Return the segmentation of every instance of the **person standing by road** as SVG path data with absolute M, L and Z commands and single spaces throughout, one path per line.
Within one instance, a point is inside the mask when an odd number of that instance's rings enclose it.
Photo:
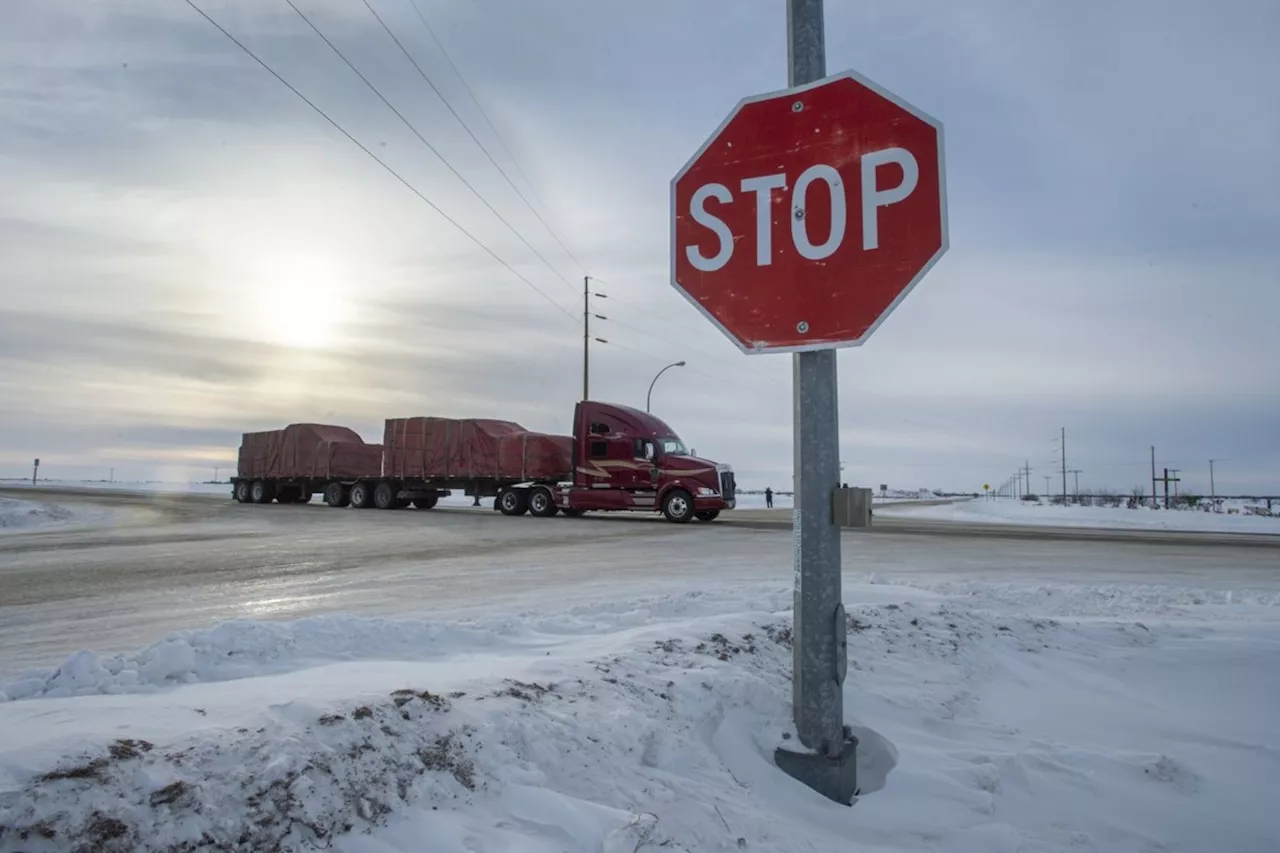
M 773 506 L 773 493 L 771 487 L 767 487 L 765 491 L 766 507 L 771 509 Z

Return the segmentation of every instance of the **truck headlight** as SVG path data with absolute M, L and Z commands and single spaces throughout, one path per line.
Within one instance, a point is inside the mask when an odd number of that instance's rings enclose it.
M 699 487 L 698 492 L 699 496 L 714 496 L 718 494 L 716 490 L 706 487 Z

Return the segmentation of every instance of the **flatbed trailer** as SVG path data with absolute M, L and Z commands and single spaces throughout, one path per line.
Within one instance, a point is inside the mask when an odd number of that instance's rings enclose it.
M 628 407 L 591 401 L 576 404 L 573 437 L 530 433 L 512 422 L 419 418 L 387 420 L 383 445 L 363 445 L 381 450 L 378 469 L 320 473 L 316 466 L 300 471 L 278 466 L 264 470 L 245 470 L 245 446 L 241 451 L 242 466 L 232 480 L 233 497 L 244 503 L 306 503 L 319 493 L 330 507 L 394 509 L 436 507 L 440 498 L 459 491 L 468 496 L 493 499 L 495 509 L 506 515 L 579 517 L 587 512 L 639 511 L 660 512 L 671 522 L 710 521 L 736 505 L 736 483 L 730 466 L 693 456 L 672 429 L 657 417 Z

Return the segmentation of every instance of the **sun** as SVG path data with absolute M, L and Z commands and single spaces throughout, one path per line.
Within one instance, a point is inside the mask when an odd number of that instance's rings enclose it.
M 268 343 L 299 349 L 319 349 L 331 345 L 339 333 L 344 314 L 343 277 L 340 264 L 317 255 L 291 254 L 275 256 L 264 262 L 257 278 L 256 291 L 251 297 L 257 308 L 258 337 Z

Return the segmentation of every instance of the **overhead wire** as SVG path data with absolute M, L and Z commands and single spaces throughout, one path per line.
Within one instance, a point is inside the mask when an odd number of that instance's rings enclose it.
M 184 0 L 187 4 L 253 60 L 276 79 L 385 170 L 454 227 L 518 279 L 537 293 L 577 325 L 581 325 L 580 320 L 486 245 L 478 238 L 442 209 L 398 172 L 357 139 L 339 123 L 294 86 L 259 56 L 220 24 L 192 0 Z
M 368 0 L 362 0 L 365 6 L 412 65 L 423 80 L 432 90 L 479 148 L 516 194 L 520 198 L 560 247 L 581 270 L 586 271 L 565 245 L 553 228 L 549 225 L 494 157 L 489 150 L 455 109 L 449 100 L 420 65 L 382 17 L 378 13 Z M 420 18 L 440 50 L 444 53 L 443 47 L 425 19 L 424 15 L 415 3 L 414 8 Z M 446 53 L 446 58 L 461 81 L 461 74 Z
M 538 194 L 534 185 L 522 168 L 502 136 L 449 53 L 429 23 L 416 0 L 409 0 L 423 26 L 474 104 L 517 172 L 524 181 L 533 196 L 543 208 L 547 210 L 547 205 Z M 584 274 L 588 271 L 547 222 L 538 216 L 539 220 L 553 237 L 565 253 Z M 517 192 L 537 217 L 537 212 L 517 188 Z M 509 183 L 511 179 L 503 172 Z M 447 106 L 447 100 L 441 95 Z
M 697 334 L 702 334 L 706 331 L 705 327 L 696 329 L 683 323 L 657 313 L 651 310 L 617 297 L 612 292 L 608 295 L 609 299 L 634 310 L 647 315 L 666 324 L 679 327 Z M 592 276 L 592 280 L 607 287 L 616 286 L 607 281 Z
M 392 103 L 318 27 L 292 0 L 283 0 L 348 67 L 409 129 L 422 144 L 427 147 L 472 194 L 514 235 L 558 278 L 572 289 L 573 285 L 482 195 L 416 127 Z

